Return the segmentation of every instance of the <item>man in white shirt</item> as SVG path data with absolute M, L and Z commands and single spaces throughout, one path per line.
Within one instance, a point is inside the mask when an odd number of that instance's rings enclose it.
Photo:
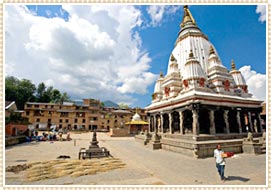
M 224 177 L 225 163 L 224 157 L 222 157 L 222 155 L 224 152 L 221 148 L 221 144 L 220 146 L 219 143 L 214 151 L 214 156 L 216 160 L 216 166 L 218 170 L 218 172 L 222 181 L 224 181 L 227 179 Z

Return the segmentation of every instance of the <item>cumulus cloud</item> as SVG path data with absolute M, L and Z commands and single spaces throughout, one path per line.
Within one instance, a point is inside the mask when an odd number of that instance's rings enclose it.
M 256 9 L 256 13 L 260 14 L 259 21 L 261 22 L 265 22 L 266 20 L 266 5 L 258 5 Z
M 182 6 L 171 6 L 173 5 L 168 6 L 156 5 L 152 5 L 147 8 L 147 12 L 150 17 L 151 21 L 148 25 L 153 27 L 160 26 L 164 17 L 166 16 L 170 16 L 175 14 L 181 7 Z
M 265 100 L 266 98 L 266 76 L 265 74 L 257 73 L 256 71 L 252 70 L 251 71 L 251 66 L 243 66 L 243 67 L 239 69 L 242 74 L 244 77 L 248 86 L 248 91 L 253 94 L 253 98 L 254 97 L 261 100 Z
M 151 60 L 147 51 L 143 49 L 140 35 L 136 30 L 142 23 L 141 12 L 133 6 L 107 5 L 95 6 L 67 5 L 63 5 L 63 9 L 69 13 L 69 19 L 66 21 L 58 17 L 48 18 L 42 17 L 32 13 L 24 6 L 20 5 L 5 5 L 5 30 L 6 38 L 5 65 L 6 63 L 5 71 L 7 75 L 30 79 L 36 84 L 44 82 L 48 85 L 52 85 L 62 91 L 66 91 L 70 95 L 75 98 L 95 98 L 103 100 L 109 99 L 118 102 L 122 102 L 130 104 L 136 101 L 132 95 L 133 93 L 142 94 L 147 93 L 147 87 L 154 82 L 157 76 L 149 71 Z

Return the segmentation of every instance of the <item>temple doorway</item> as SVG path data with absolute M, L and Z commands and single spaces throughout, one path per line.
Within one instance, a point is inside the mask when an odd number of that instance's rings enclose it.
M 239 133 L 239 127 L 237 121 L 237 112 L 234 110 L 230 110 L 228 114 L 228 118 L 229 126 L 230 133 Z
M 224 133 L 224 129 L 226 126 L 223 115 L 224 113 L 224 111 L 222 110 L 216 110 L 214 113 L 215 118 L 214 119 L 215 123 L 216 133 Z
M 168 114 L 163 114 L 163 132 L 165 133 L 169 131 L 169 118 Z
M 203 108 L 204 109 L 200 109 L 199 114 L 199 124 L 200 134 L 210 134 L 210 126 L 209 111 L 207 109 Z
M 192 125 L 193 121 L 192 112 L 191 110 L 185 110 L 183 113 L 183 122 L 184 130 L 184 134 L 192 134 Z
M 176 111 L 175 110 L 172 114 L 172 133 L 176 132 L 180 132 L 180 124 L 179 113 Z

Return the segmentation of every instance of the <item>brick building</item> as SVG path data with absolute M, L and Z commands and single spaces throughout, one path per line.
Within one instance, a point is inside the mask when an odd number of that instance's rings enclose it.
M 58 128 L 66 128 L 70 130 L 86 130 L 109 131 L 110 128 L 124 128 L 126 122 L 130 121 L 132 117 L 136 111 L 136 109 L 122 109 L 107 107 L 103 107 L 101 102 L 97 100 L 91 99 L 83 99 L 83 104 L 76 103 L 72 103 L 64 102 L 63 104 L 57 103 L 47 103 L 27 102 L 25 105 L 23 116 L 27 118 L 30 123 L 36 128 L 42 129 L 46 129 L 51 125 L 57 125 Z M 144 109 L 138 109 L 139 114 L 140 114 L 142 119 L 146 121 L 147 117 Z

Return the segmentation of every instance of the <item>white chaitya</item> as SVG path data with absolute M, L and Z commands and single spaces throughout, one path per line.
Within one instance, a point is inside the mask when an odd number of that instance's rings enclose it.
M 187 6 L 184 6 L 184 15 L 182 23 L 180 25 L 181 29 L 179 33 L 173 50 L 168 62 L 168 68 L 166 76 L 160 75 L 160 76 L 155 85 L 153 96 L 153 103 L 164 101 L 184 95 L 184 92 L 189 90 L 204 91 L 209 93 L 243 97 L 252 97 L 248 92 L 246 83 L 240 71 L 239 71 L 234 68 L 230 73 L 228 70 L 222 63 L 217 52 L 212 44 L 205 35 L 201 32 Z M 190 56 L 192 52 L 193 57 Z
M 232 63 L 230 72 L 223 64 L 215 48 L 205 35 L 201 32 L 187 6 L 184 6 L 184 14 L 180 31 L 168 61 L 168 69 L 165 77 L 161 74 L 156 82 L 151 104 L 146 107 L 149 118 L 149 132 L 161 135 L 162 148 L 165 149 L 192 155 L 196 157 L 212 156 L 212 147 L 209 142 L 204 143 L 204 141 L 210 141 L 219 139 L 234 151 L 241 152 L 240 143 L 232 143 L 232 139 L 242 139 L 248 131 L 254 133 L 262 132 L 262 128 L 260 120 L 261 105 L 262 101 L 254 98 L 248 92 L 247 85 L 240 71 L 235 68 L 234 61 Z
M 141 119 L 140 115 L 136 112 L 132 118 L 132 121 L 141 121 Z

